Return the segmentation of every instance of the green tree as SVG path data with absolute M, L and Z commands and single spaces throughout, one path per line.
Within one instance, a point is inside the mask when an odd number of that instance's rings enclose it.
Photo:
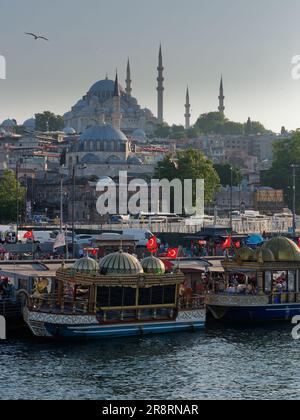
M 59 115 L 55 115 L 55 114 L 49 111 L 44 111 L 46 112 L 36 114 L 35 116 L 36 120 L 36 130 L 45 132 L 46 131 L 59 131 L 63 129 L 64 127 L 64 121 L 63 117 Z
M 204 179 L 205 183 L 205 203 L 212 201 L 215 193 L 220 188 L 220 180 L 217 173 L 214 168 L 212 162 L 206 159 L 205 155 L 201 151 L 193 150 L 189 150 L 187 151 L 179 151 L 174 155 L 170 154 L 166 156 L 164 160 L 158 163 L 155 172 L 155 177 L 160 180 L 167 179 L 170 181 L 174 179 L 180 179 L 182 182 L 186 179 L 190 179 L 195 180 L 200 179 Z M 195 204 L 195 191 L 194 189 L 194 206 Z
M 19 182 L 17 181 L 15 173 L 10 171 L 5 171 L 0 181 L 0 222 L 2 223 L 9 222 L 7 223 L 13 222 L 17 220 L 17 204 L 19 201 L 19 214 L 22 214 L 24 212 L 25 192 L 25 188 L 21 186 Z
M 164 138 L 168 138 L 170 136 L 171 130 L 167 123 L 166 125 L 165 123 L 157 126 L 155 131 L 154 133 L 155 137 Z
M 261 182 L 266 185 L 276 189 L 282 189 L 284 190 L 288 205 L 292 208 L 293 198 L 293 191 L 292 189 L 293 183 L 291 165 L 294 164 L 298 166 L 297 173 L 297 185 L 299 185 L 300 163 L 300 133 L 295 133 L 291 139 L 281 139 L 273 145 L 274 155 L 272 166 L 270 170 L 262 172 L 261 177 Z M 297 208 L 300 213 L 300 190 L 298 186 L 296 190 Z
M 231 165 L 227 164 L 215 164 L 214 167 L 220 179 L 221 185 L 225 187 L 231 185 Z M 233 168 L 232 178 L 233 180 L 233 186 L 239 186 L 241 183 L 243 178 L 240 169 L 236 168 Z
M 221 127 L 226 123 L 224 122 L 228 121 L 225 117 L 223 113 L 219 112 L 209 112 L 211 113 L 202 114 L 198 119 L 195 125 L 195 127 L 199 129 L 203 134 L 219 134 L 221 130 Z
M 186 130 L 186 134 L 189 139 L 191 139 L 199 137 L 201 135 L 201 131 L 196 127 L 191 127 L 190 129 Z
M 230 121 L 225 121 L 225 123 L 224 124 L 220 126 L 219 131 L 220 134 L 225 135 L 243 135 L 244 133 L 244 124 Z

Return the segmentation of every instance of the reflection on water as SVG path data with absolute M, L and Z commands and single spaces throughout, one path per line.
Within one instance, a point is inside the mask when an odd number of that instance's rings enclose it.
M 82 343 L 59 343 L 39 341 L 29 338 L 9 340 L 0 344 L 0 356 L 1 360 L 0 379 L 1 398 L 10 399 L 176 399 L 239 399 L 243 398 L 260 399 L 300 399 L 300 341 L 291 340 L 291 325 L 280 325 L 272 328 L 238 329 L 213 328 L 201 333 L 179 334 L 152 337 Z

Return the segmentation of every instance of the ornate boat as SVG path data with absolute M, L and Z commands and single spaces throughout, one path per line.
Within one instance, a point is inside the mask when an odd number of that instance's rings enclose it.
M 206 300 L 208 314 L 218 320 L 223 321 L 246 323 L 276 321 L 290 321 L 295 316 L 300 315 L 300 250 L 294 242 L 284 237 L 277 237 L 268 241 L 260 248 L 255 251 L 249 248 L 243 248 L 237 251 L 236 257 L 232 259 L 226 259 L 222 264 L 225 270 L 225 277 L 223 285 L 213 284 L 213 291 L 207 295 Z
M 24 319 L 35 336 L 44 337 L 69 339 L 95 339 L 111 337 L 122 337 L 174 332 L 191 331 L 204 328 L 206 316 L 203 297 L 198 296 L 187 299 L 181 299 L 180 292 L 184 278 L 183 274 L 177 271 L 171 274 L 166 274 L 163 262 L 157 258 L 151 257 L 144 260 L 140 263 L 134 256 L 121 251 L 106 256 L 100 262 L 100 266 L 95 260 L 88 258 L 83 258 L 75 262 L 74 266 L 67 269 L 62 266 L 57 272 L 57 279 L 50 284 L 46 284 L 30 297 L 24 312 Z

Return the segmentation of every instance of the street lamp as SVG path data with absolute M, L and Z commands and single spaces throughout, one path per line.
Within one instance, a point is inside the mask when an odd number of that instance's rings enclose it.
M 232 216 L 233 208 L 233 168 L 231 165 L 230 170 L 230 227 L 232 230 L 233 226 L 233 214 Z
M 75 259 L 75 203 L 76 185 L 76 179 L 75 164 L 73 165 L 72 174 L 72 184 L 73 188 L 72 197 L 72 258 Z
M 293 239 L 297 238 L 296 237 L 297 224 L 296 217 L 296 170 L 298 167 L 298 165 L 292 164 L 291 166 L 292 170 L 293 180 L 293 229 Z

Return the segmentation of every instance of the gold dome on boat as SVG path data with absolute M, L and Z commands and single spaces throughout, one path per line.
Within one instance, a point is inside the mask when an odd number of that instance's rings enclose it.
M 141 262 L 144 272 L 150 274 L 162 275 L 165 274 L 166 269 L 164 264 L 160 259 L 153 256 L 149 256 L 151 257 L 146 258 Z
M 95 275 L 99 272 L 99 267 L 97 261 L 89 257 L 85 257 L 76 261 L 72 267 L 72 271 L 73 273 L 77 273 Z
M 143 269 L 141 264 L 136 257 L 130 254 L 124 253 L 121 249 L 120 251 L 106 256 L 100 261 L 100 273 L 103 275 L 114 276 L 131 275 L 135 275 L 143 273 Z
M 237 257 L 242 261 L 253 261 L 255 257 L 255 253 L 254 252 L 251 248 L 245 247 L 243 247 L 237 251 Z
M 283 237 L 277 237 L 270 240 L 263 245 L 262 249 L 272 251 L 275 261 L 288 262 L 300 261 L 300 251 L 297 245 L 291 240 L 287 238 Z
M 264 247 L 262 248 L 257 249 L 256 254 L 256 258 L 257 262 L 261 263 L 268 262 L 276 262 L 275 257 L 273 253 L 270 249 Z

